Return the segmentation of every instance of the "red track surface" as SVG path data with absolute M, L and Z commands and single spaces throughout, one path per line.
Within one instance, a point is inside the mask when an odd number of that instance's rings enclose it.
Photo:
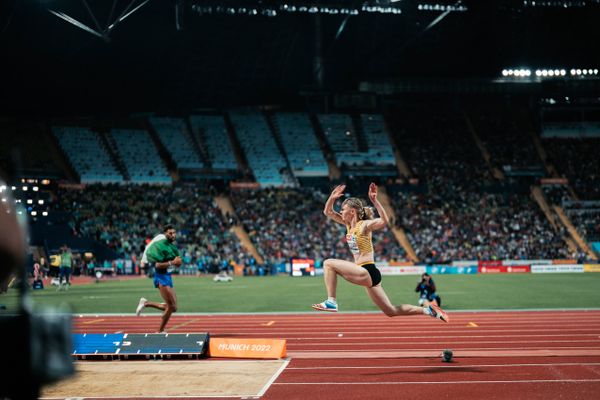
M 214 337 L 269 337 L 286 339 L 288 354 L 292 361 L 264 395 L 264 400 L 281 399 L 411 399 L 425 397 L 429 399 L 600 399 L 600 311 L 551 311 L 547 312 L 510 312 L 452 313 L 450 325 L 425 317 L 386 318 L 383 314 L 336 314 L 258 315 L 173 316 L 168 327 L 170 333 L 209 332 Z M 139 317 L 98 316 L 94 317 L 75 317 L 75 333 L 154 332 L 160 323 L 156 314 Z M 440 352 L 446 348 L 454 350 L 453 363 L 441 363 Z

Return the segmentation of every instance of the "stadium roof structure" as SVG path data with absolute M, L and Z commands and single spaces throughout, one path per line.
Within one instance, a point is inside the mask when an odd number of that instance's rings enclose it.
M 451 79 L 462 78 L 497 79 L 506 68 L 553 69 L 600 68 L 600 54 L 595 29 L 600 18 L 600 0 L 573 1 L 545 0 L 467 0 L 461 1 L 427 0 L 306 1 L 242 0 L 41 0 L 34 2 L 8 0 L 0 3 L 0 48 L 2 52 L 3 94 L 1 107 L 8 112 L 29 110 L 44 111 L 131 111 L 276 103 L 299 101 L 298 94 L 306 90 L 339 91 L 358 90 L 361 82 L 407 79 Z

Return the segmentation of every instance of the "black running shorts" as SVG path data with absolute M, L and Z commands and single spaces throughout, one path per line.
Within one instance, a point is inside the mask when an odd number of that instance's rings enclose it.
M 372 280 L 372 287 L 374 287 L 381 283 L 382 278 L 380 272 L 373 262 L 368 264 L 365 264 L 361 266 L 367 270 Z

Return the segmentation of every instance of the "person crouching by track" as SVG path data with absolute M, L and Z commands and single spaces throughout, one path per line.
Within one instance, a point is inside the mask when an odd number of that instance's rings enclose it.
M 341 214 L 333 210 L 333 206 L 336 200 L 343 195 L 345 184 L 335 187 L 325 205 L 324 214 L 335 222 L 345 225 L 347 230 L 346 240 L 354 257 L 354 263 L 337 259 L 328 259 L 324 261 L 324 278 L 327 290 L 328 299 L 312 306 L 316 310 L 321 311 L 338 312 L 338 306 L 336 298 L 337 276 L 339 275 L 351 283 L 365 287 L 370 298 L 387 316 L 391 317 L 409 315 L 427 315 L 449 323 L 449 317 L 441 308 L 433 304 L 427 307 L 422 307 L 404 304 L 396 306 L 391 303 L 381 285 L 381 275 L 374 263 L 374 253 L 372 241 L 372 232 L 385 228 L 389 222 L 387 214 L 377 197 L 378 193 L 376 184 L 371 183 L 369 187 L 368 196 L 379 214 L 379 218 L 373 218 L 373 208 L 364 206 L 362 201 L 357 198 L 347 198 L 342 204 Z
M 149 243 L 144 252 L 141 260 L 142 264 L 147 264 L 155 269 L 154 278 L 154 286 L 159 289 L 161 297 L 166 301 L 163 303 L 152 302 L 142 297 L 139 301 L 135 314 L 139 316 L 145 307 L 149 307 L 159 309 L 163 311 L 160 327 L 158 333 L 163 333 L 172 313 L 177 312 L 177 303 L 176 294 L 173 287 L 173 283 L 170 268 L 182 266 L 182 261 L 179 251 L 175 245 L 176 231 L 172 225 L 166 225 L 163 229 L 164 234 L 159 234 Z
M 436 294 L 436 286 L 434 281 L 428 273 L 423 273 L 415 291 L 419 293 L 419 305 L 427 307 L 431 303 L 441 307 L 441 297 Z

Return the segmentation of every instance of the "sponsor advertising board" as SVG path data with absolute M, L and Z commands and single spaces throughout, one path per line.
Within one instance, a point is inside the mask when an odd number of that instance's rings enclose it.
M 561 264 L 557 265 L 531 265 L 531 273 L 580 273 L 584 272 L 584 266 L 581 264 Z

